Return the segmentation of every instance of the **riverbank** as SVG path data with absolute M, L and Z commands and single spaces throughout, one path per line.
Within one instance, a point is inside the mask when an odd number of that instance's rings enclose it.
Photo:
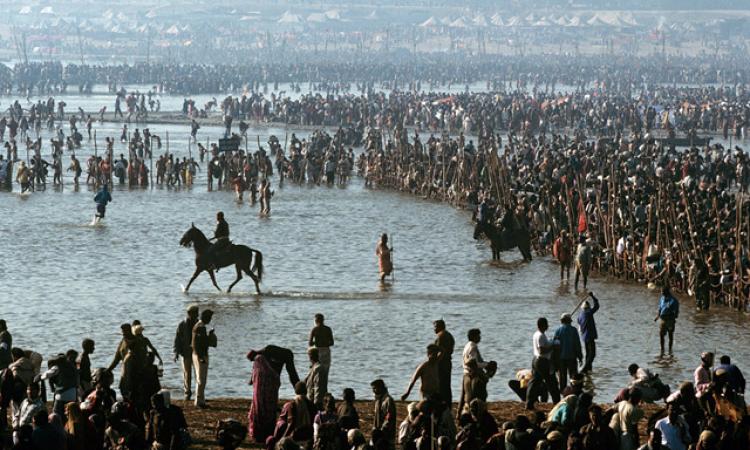
M 251 399 L 240 399 L 224 398 L 209 400 L 209 409 L 198 409 L 191 405 L 186 405 L 180 400 L 172 402 L 183 408 L 194 443 L 192 448 L 202 450 L 215 449 L 215 427 L 218 420 L 232 418 L 246 425 L 248 411 L 251 403 Z M 519 414 L 530 415 L 522 402 L 514 401 L 498 401 L 488 403 L 488 409 L 500 426 L 507 421 L 511 421 Z M 360 420 L 361 429 L 369 436 L 373 421 L 373 405 L 371 401 L 357 401 L 356 405 Z M 409 402 L 396 401 L 398 423 L 406 416 L 406 409 Z M 661 408 L 658 405 L 645 405 L 646 419 Z M 263 448 L 263 446 L 250 442 L 246 439 L 240 448 Z M 639 429 L 643 441 L 646 431 L 646 420 L 642 420 Z M 539 410 L 547 412 L 551 409 L 551 404 L 538 405 Z M 601 404 L 604 409 L 612 405 Z M 457 406 L 454 402 L 454 411 Z

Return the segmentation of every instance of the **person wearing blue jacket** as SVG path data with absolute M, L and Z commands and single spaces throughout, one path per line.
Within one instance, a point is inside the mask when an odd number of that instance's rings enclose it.
M 674 333 L 676 320 L 679 315 L 679 302 L 672 294 L 668 286 L 664 286 L 662 290 L 662 296 L 660 297 L 657 315 L 654 321 L 661 319 L 660 326 L 660 357 L 664 355 L 664 338 L 668 333 L 669 343 L 668 350 L 670 355 L 672 354 Z
M 94 198 L 96 205 L 96 209 L 97 211 L 95 215 L 94 222 L 96 224 L 98 223 L 105 217 L 106 207 L 107 204 L 112 201 L 111 193 L 109 193 L 107 184 L 103 184 L 99 191 L 97 193 Z
M 561 392 L 567 385 L 567 378 L 569 374 L 571 378 L 578 373 L 578 362 L 583 361 L 582 352 L 579 334 L 576 328 L 571 325 L 572 321 L 572 317 L 568 312 L 561 316 L 561 324 L 555 332 L 553 340 L 559 351 L 558 375 L 560 388 Z
M 596 355 L 596 340 L 598 337 L 594 314 L 599 310 L 600 306 L 599 301 L 592 292 L 588 292 L 593 303 L 593 307 L 588 300 L 584 304 L 583 308 L 577 319 L 581 336 L 585 350 L 585 361 L 581 372 L 591 372 L 593 361 Z

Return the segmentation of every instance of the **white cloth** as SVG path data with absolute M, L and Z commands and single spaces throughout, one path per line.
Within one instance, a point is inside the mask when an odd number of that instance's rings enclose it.
M 463 368 L 464 374 L 470 374 L 469 363 L 471 360 L 475 360 L 479 368 L 482 369 L 486 368 L 487 364 L 488 363 L 484 362 L 479 352 L 477 343 L 470 341 L 465 345 L 463 352 Z
M 537 329 L 533 336 L 533 351 L 534 357 L 539 357 L 549 359 L 551 356 L 551 349 L 544 352 L 540 349 L 543 347 L 550 347 L 550 342 L 546 335 Z
M 662 445 L 666 445 L 671 450 L 686 450 L 687 448 L 685 442 L 690 442 L 691 438 L 688 425 L 682 417 L 678 416 L 675 423 L 671 423 L 668 417 L 658 420 L 655 425 L 655 428 L 660 430 L 662 434 Z

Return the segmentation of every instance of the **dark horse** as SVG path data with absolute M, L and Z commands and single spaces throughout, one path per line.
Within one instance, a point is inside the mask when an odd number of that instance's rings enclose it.
M 212 245 L 202 232 L 191 223 L 191 228 L 186 231 L 180 241 L 180 245 L 184 247 L 193 246 L 196 256 L 195 262 L 196 266 L 195 272 L 185 288 L 186 293 L 189 289 L 192 283 L 202 271 L 208 271 L 210 277 L 214 286 L 219 290 L 212 267 L 220 268 L 235 265 L 237 277 L 227 290 L 228 293 L 242 278 L 243 271 L 254 281 L 257 294 L 260 294 L 259 284 L 262 280 L 263 274 L 263 256 L 261 252 L 246 246 L 232 244 L 213 261 L 210 261 L 206 253 Z M 251 262 L 253 265 L 251 270 Z
M 490 240 L 493 256 L 493 260 L 500 260 L 500 253 L 518 247 L 523 256 L 524 261 L 532 261 L 531 240 L 528 230 L 520 227 L 518 229 L 512 230 L 506 228 L 502 229 L 491 223 L 486 222 L 484 223 L 477 223 L 474 233 L 474 239 L 479 239 L 484 234 Z

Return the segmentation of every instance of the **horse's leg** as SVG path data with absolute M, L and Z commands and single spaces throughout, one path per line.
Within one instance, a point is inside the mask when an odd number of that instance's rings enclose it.
M 214 272 L 213 270 L 209 269 L 208 272 L 213 284 L 216 288 L 218 290 L 221 292 L 221 290 L 217 283 Z
M 241 270 L 239 265 L 235 265 L 236 269 L 237 277 L 235 281 L 228 287 L 227 292 L 231 292 L 232 288 L 242 279 L 242 270 Z
M 260 295 L 261 293 L 259 286 L 259 280 L 257 276 L 253 272 L 249 266 L 248 266 L 243 269 L 246 274 L 252 279 L 255 285 L 257 294 Z
M 203 270 L 197 267 L 196 267 L 195 271 L 184 290 L 185 293 L 187 293 L 191 286 L 193 282 L 202 271 Z

